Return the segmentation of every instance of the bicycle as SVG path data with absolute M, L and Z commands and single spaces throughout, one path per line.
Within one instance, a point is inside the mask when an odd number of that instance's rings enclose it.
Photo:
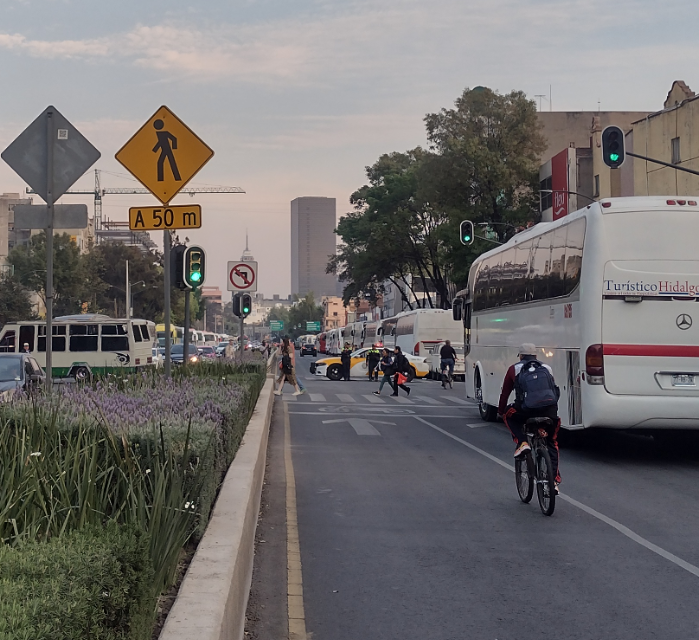
M 449 369 L 449 365 L 445 364 L 441 364 L 441 381 L 443 388 L 446 388 L 447 383 L 450 389 L 453 388 L 453 375 Z
M 515 475 L 517 490 L 520 498 L 524 503 L 528 503 L 532 500 L 534 484 L 536 483 L 539 506 L 544 515 L 551 516 L 555 508 L 555 499 L 556 493 L 554 472 L 546 442 L 547 434 L 545 427 L 553 428 L 553 422 L 550 418 L 540 417 L 534 417 L 527 420 L 524 426 L 527 442 L 531 445 L 531 450 L 515 459 Z

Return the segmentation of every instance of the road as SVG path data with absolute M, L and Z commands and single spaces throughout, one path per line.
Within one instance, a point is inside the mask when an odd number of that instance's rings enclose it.
M 307 368 L 312 358 L 297 358 L 299 373 L 309 393 L 295 398 L 287 385 L 284 396 L 276 400 L 263 512 L 258 533 L 258 544 L 249 628 L 250 638 L 287 638 L 287 616 L 303 616 L 309 639 L 320 640 L 607 639 L 698 638 L 699 540 L 698 492 L 699 454 L 695 448 L 664 448 L 650 438 L 622 433 L 597 433 L 579 439 L 561 451 L 562 495 L 552 518 L 542 516 L 535 501 L 523 505 L 517 497 L 512 469 L 512 442 L 503 424 L 483 424 L 474 405 L 464 400 L 462 384 L 444 392 L 436 381 L 414 381 L 410 397 L 371 396 L 376 385 L 367 381 L 336 382 L 312 378 Z M 287 542 L 284 507 L 298 522 L 303 598 L 287 599 L 286 560 L 295 556 L 294 533 Z M 283 474 L 284 420 L 288 416 L 293 475 Z M 288 511 L 294 480 L 297 511 Z

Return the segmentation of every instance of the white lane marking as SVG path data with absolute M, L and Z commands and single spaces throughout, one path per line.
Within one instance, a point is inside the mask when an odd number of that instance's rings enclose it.
M 343 423 L 348 422 L 359 436 L 382 436 L 373 426 L 370 421 L 362 418 L 349 418 L 347 419 L 324 420 L 322 424 Z M 379 424 L 394 425 L 396 423 L 380 421 L 373 421 Z
M 469 402 L 460 398 L 449 396 L 440 396 L 444 399 L 461 405 L 471 405 L 473 404 Z
M 467 424 L 466 426 L 473 429 L 474 428 L 481 428 L 489 426 L 489 423 L 483 422 L 475 424 Z
M 393 397 L 394 401 L 401 404 L 415 404 L 410 400 L 406 397 L 400 396 L 389 396 Z
M 315 411 L 290 411 L 289 413 L 293 415 L 320 416 L 342 415 L 346 415 L 348 412 L 328 411 L 323 412 Z M 389 415 L 396 417 L 413 417 L 414 414 L 401 414 L 397 415 L 392 413 L 385 412 L 373 414 L 366 412 L 362 412 L 363 414 L 370 418 L 374 415 L 382 417 Z M 465 418 L 461 415 L 455 416 L 429 414 L 429 415 L 420 416 L 426 418 L 453 419 L 458 420 L 462 420 Z M 368 409 L 373 408 L 366 405 L 362 405 Z M 375 406 L 376 411 L 380 410 L 379 406 Z
M 348 394 L 336 394 L 337 398 L 342 402 L 345 403 L 355 403 L 356 401 L 353 396 L 352 396 Z
M 283 393 L 282 398 L 284 401 L 297 401 L 297 397 L 299 397 L 292 394 L 284 394 Z
M 559 494 L 558 498 L 567 502 L 615 529 L 628 538 L 692 574 L 699 577 L 699 568 L 689 563 L 637 534 L 629 528 L 588 506 L 564 494 Z M 412 416 L 412 417 L 487 458 L 514 473 L 514 467 L 474 445 L 425 420 L 420 416 Z
M 326 397 L 322 394 L 309 394 L 309 397 L 312 402 L 326 402 Z
M 378 397 L 372 394 L 368 394 L 361 396 L 369 401 L 369 403 L 376 404 L 385 404 L 385 401 Z
M 443 403 L 433 398 L 425 396 L 416 396 L 416 399 L 432 405 L 438 405 L 443 406 Z

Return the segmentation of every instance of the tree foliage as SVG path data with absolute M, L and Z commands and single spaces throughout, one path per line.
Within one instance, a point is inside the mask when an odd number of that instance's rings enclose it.
M 23 286 L 16 275 L 5 274 L 0 277 L 0 326 L 12 321 L 30 320 L 35 318 L 30 292 Z
M 502 241 L 516 229 L 537 218 L 537 183 L 538 159 L 545 146 L 534 104 L 521 91 L 501 95 L 488 88 L 466 89 L 455 103 L 455 107 L 425 116 L 428 146 L 401 153 L 383 154 L 374 165 L 366 168 L 368 183 L 355 192 L 350 200 L 355 209 L 341 219 L 337 229 L 342 241 L 338 254 L 329 262 L 328 271 L 336 273 L 344 284 L 343 298 L 345 303 L 367 295 L 374 300 L 382 293 L 385 282 L 393 282 L 402 294 L 407 307 L 412 307 L 415 299 L 424 299 L 427 306 L 448 308 L 457 289 L 465 285 L 470 264 L 476 255 L 491 247 L 480 241 L 472 247 L 461 246 L 459 239 L 459 223 L 465 219 L 488 224 Z

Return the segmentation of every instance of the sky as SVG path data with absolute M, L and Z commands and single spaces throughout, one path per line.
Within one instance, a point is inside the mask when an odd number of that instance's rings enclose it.
M 349 195 L 366 182 L 365 169 L 382 154 L 426 145 L 423 116 L 450 107 L 465 88 L 483 85 L 504 93 L 521 89 L 545 110 L 659 110 L 673 81 L 680 79 L 699 91 L 697 75 L 699 4 L 690 0 L 575 0 L 212 0 L 196 3 L 179 0 L 0 0 L 0 151 L 49 105 L 57 107 L 103 154 L 95 166 L 102 171 L 102 187 L 138 186 L 113 155 L 161 105 L 167 105 L 216 152 L 191 185 L 240 186 L 246 194 L 179 196 L 176 202 L 195 202 L 203 206 L 203 228 L 179 233 L 206 248 L 208 260 L 207 284 L 226 288 L 226 261 L 240 258 L 248 231 L 251 251 L 259 263 L 259 291 L 267 296 L 290 293 L 290 200 L 301 195 L 336 197 L 338 217 L 350 210 Z M 156 205 L 153 196 L 106 195 L 102 206 L 106 219 L 128 220 L 128 207 Z M 0 192 L 22 192 L 27 185 L 0 161 Z M 75 186 L 90 189 L 95 181 L 90 171 Z M 86 202 L 92 200 L 66 196 L 60 202 Z

